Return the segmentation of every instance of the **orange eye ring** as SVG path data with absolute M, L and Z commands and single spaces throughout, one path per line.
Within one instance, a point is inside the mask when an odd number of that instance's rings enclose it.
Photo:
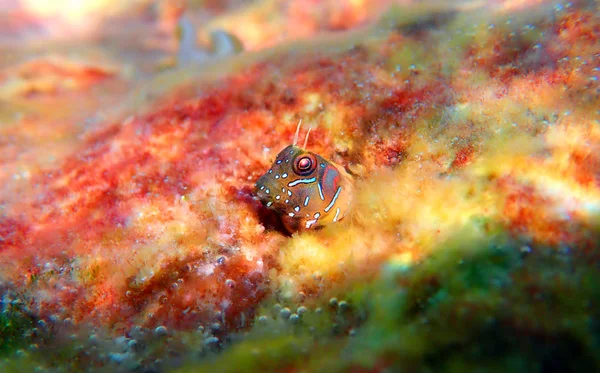
M 296 157 L 293 163 L 293 169 L 296 174 L 301 176 L 305 176 L 309 175 L 316 169 L 317 161 L 315 157 L 311 154 L 306 154 Z

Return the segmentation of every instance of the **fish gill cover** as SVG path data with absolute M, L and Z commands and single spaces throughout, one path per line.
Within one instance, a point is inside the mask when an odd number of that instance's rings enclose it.
M 88 2 L 61 13 L 59 4 L 16 0 L 0 10 L 9 22 L 2 23 L 0 71 L 0 367 L 1 371 L 280 372 L 512 371 L 542 372 L 593 371 L 600 369 L 600 251 L 600 82 L 600 17 L 597 1 L 563 2 L 528 1 L 472 2 L 314 1 L 299 0 L 243 2 L 193 2 Z M 290 232 L 282 225 L 280 212 L 262 206 L 253 187 L 283 149 L 292 143 L 299 120 L 311 131 L 306 148 L 353 174 L 353 206 L 342 221 L 314 230 Z

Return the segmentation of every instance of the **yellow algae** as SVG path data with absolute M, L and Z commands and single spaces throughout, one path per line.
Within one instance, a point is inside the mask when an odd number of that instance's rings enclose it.
M 77 269 L 74 274 L 75 278 L 84 285 L 90 286 L 105 279 L 107 275 L 110 271 L 109 268 L 112 263 L 105 258 L 101 257 L 88 258 L 82 257 L 78 257 Z
M 415 162 L 399 169 L 392 173 L 387 173 L 374 179 L 368 188 L 363 189 L 359 198 L 364 196 L 368 199 L 361 201 L 366 206 L 370 206 L 365 211 L 366 216 L 361 216 L 363 223 L 372 229 L 376 227 L 392 227 L 401 224 L 402 232 L 406 232 L 405 236 L 410 238 L 412 245 L 416 245 L 425 253 L 455 230 L 467 224 L 475 217 L 483 217 L 490 216 L 496 211 L 494 201 L 489 199 L 480 184 L 482 180 L 473 179 L 467 180 L 457 177 L 451 179 L 439 178 L 431 178 L 422 174 L 421 164 Z
M 472 227 L 480 238 L 487 234 L 476 222 L 492 218 L 501 220 L 507 192 L 499 189 L 491 177 L 513 176 L 522 182 L 546 186 L 548 192 L 570 201 L 586 207 L 588 214 L 597 210 L 597 191 L 564 181 L 564 174 L 548 175 L 562 168 L 554 165 L 559 156 L 553 152 L 548 160 L 540 158 L 550 142 L 538 134 L 548 131 L 546 136 L 558 143 L 562 137 L 575 146 L 580 146 L 593 136 L 589 133 L 577 133 L 581 128 L 573 126 L 572 134 L 555 134 L 556 128 L 548 129 L 548 122 L 542 119 L 550 112 L 532 113 L 529 109 L 531 102 L 509 94 L 498 84 L 483 85 L 470 92 L 471 98 L 447 111 L 443 127 L 419 126 L 407 151 L 408 159 L 394 169 L 375 169 L 359 182 L 354 216 L 344 225 L 343 230 L 334 227 L 295 238 L 293 244 L 282 253 L 281 262 L 285 265 L 280 277 L 296 283 L 310 282 L 310 273 L 318 272 L 332 279 L 340 275 L 339 263 L 350 257 L 358 268 L 367 266 L 369 255 L 380 254 L 394 263 L 413 263 L 416 254 L 405 249 L 417 246 L 421 255 L 439 246 L 439 242 L 454 236 L 456 231 Z M 462 142 L 477 145 L 477 153 L 473 160 L 461 170 L 448 172 L 452 159 L 445 155 Z M 569 154 L 563 154 L 563 167 L 572 165 Z M 377 239 L 373 239 L 368 232 L 379 231 Z M 329 107 L 326 111 L 332 118 L 337 117 Z M 532 163 L 541 166 L 532 168 Z M 560 215 L 560 209 L 554 213 Z
M 395 246 L 393 238 L 374 234 L 369 234 L 356 227 L 350 220 L 315 233 L 304 233 L 293 238 L 289 245 L 280 251 L 280 261 L 282 268 L 277 277 L 279 284 L 286 284 L 286 288 L 296 292 L 303 286 L 312 286 L 321 281 L 321 277 L 326 278 L 330 284 L 352 273 L 354 276 L 361 272 L 368 272 L 371 261 L 378 261 L 380 256 L 392 251 Z M 315 277 L 315 272 L 320 275 Z
M 595 137 L 590 133 L 586 131 L 586 125 L 579 125 L 575 127 L 567 127 L 559 125 L 549 129 L 545 135 L 546 143 L 546 150 L 550 150 L 550 156 L 543 158 L 531 156 L 535 150 L 542 150 L 542 143 L 538 141 L 536 146 L 532 145 L 532 141 L 513 139 L 511 146 L 512 151 L 497 152 L 481 160 L 475 168 L 475 172 L 482 174 L 511 175 L 526 183 L 536 186 L 540 191 L 556 200 L 556 202 L 562 201 L 569 210 L 578 211 L 582 213 L 589 214 L 586 210 L 596 211 L 600 206 L 600 193 L 594 185 L 583 185 L 575 179 L 572 171 L 573 165 L 571 157 L 574 150 L 583 148 L 588 154 L 592 154 L 588 144 Z
M 138 200 L 136 205 L 132 209 L 132 213 L 128 223 L 131 230 L 141 233 L 154 233 L 162 229 L 162 224 L 168 215 L 161 209 L 165 206 L 160 206 L 159 204 L 145 203 L 146 201 Z
M 317 237 L 313 235 L 304 234 L 291 242 L 290 247 L 280 252 L 282 263 L 285 263 L 284 273 L 292 275 L 297 273 L 310 274 L 316 271 L 323 271 L 327 272 L 338 265 L 339 260 L 333 260 L 336 258 L 333 254 L 334 250 Z
M 309 92 L 311 93 L 306 93 L 303 97 L 304 104 L 303 111 L 310 114 L 314 114 L 317 113 L 323 109 L 323 103 L 321 94 L 317 92 Z
M 306 277 L 317 271 L 328 277 L 338 277 L 343 265 L 349 263 L 358 268 L 366 268 L 372 264 L 370 260 L 378 261 L 387 257 L 396 258 L 400 255 L 408 261 L 414 260 L 414 253 L 402 252 L 403 248 L 418 247 L 422 256 L 448 237 L 453 236 L 456 230 L 472 225 L 473 219 L 491 217 L 497 214 L 499 199 L 490 194 L 484 187 L 486 178 L 468 178 L 456 177 L 451 179 L 431 177 L 420 162 L 409 162 L 393 171 L 381 171 L 370 176 L 368 181 L 359 184 L 355 215 L 338 227 L 328 227 L 321 231 L 296 237 L 282 253 L 281 261 L 284 266 L 281 276 Z
M 414 264 L 415 261 L 414 254 L 409 252 L 404 252 L 406 253 L 402 253 L 391 256 L 387 262 L 390 266 L 394 267 L 396 266 L 400 267 L 405 268 L 409 267 Z
M 191 249 L 196 250 L 206 239 L 211 227 L 210 220 L 200 220 L 198 215 L 193 213 L 188 202 L 176 202 L 171 205 L 165 206 L 163 202 L 149 203 L 142 204 L 134 208 L 132 218 L 129 222 L 129 229 L 146 237 L 150 236 L 154 237 L 155 245 L 150 245 L 144 248 L 140 248 L 138 252 L 142 257 L 154 255 L 156 251 L 164 250 L 167 257 L 185 255 Z

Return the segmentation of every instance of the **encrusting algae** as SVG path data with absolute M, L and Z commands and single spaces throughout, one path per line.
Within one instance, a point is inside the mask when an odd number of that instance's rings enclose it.
M 598 276 L 600 216 L 600 108 L 597 59 L 600 20 L 596 2 L 525 4 L 526 13 L 511 14 L 514 2 L 442 8 L 395 7 L 377 22 L 364 1 L 327 2 L 344 21 L 286 14 L 284 9 L 306 9 L 306 1 L 286 0 L 284 6 L 265 1 L 210 23 L 238 37 L 248 51 L 221 60 L 197 61 L 152 77 L 147 67 L 154 62 L 157 72 L 165 55 L 150 61 L 144 53 L 139 72 L 112 55 L 109 74 L 93 80 L 94 70 L 68 75 L 77 80 L 54 91 L 27 86 L 45 80 L 44 74 L 22 76 L 15 90 L 11 73 L 30 70 L 0 65 L 0 94 L 10 105 L 0 105 L 1 134 L 0 205 L 0 371 L 244 371 L 374 372 L 393 371 L 598 371 L 600 347 Z M 130 107 L 123 98 L 123 120 L 109 114 L 102 98 L 104 88 L 116 101 L 137 75 L 150 80 L 135 89 L 146 105 Z M 267 50 L 276 41 L 297 37 L 282 20 L 311 24 L 301 31 L 315 38 Z M 298 122 L 310 127 L 310 145 L 298 146 Z M 274 12 L 264 35 L 252 15 Z M 324 35 L 318 32 L 337 27 L 351 31 Z M 66 104 L 84 103 L 75 117 Z M 253 25 L 246 36 L 238 28 Z

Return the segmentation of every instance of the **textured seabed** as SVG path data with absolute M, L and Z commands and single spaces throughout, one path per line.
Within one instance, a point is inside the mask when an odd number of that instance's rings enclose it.
M 23 0 L 0 12 L 0 59 L 0 371 L 354 372 L 488 371 L 559 372 L 600 370 L 600 272 L 600 15 L 597 2 L 498 1 L 487 3 L 324 1 L 191 2 L 186 10 L 173 2 L 130 1 L 119 7 L 101 0 L 65 11 Z M 348 168 L 356 177 L 355 202 L 350 217 L 322 229 L 288 235 L 275 215 L 254 198 L 253 185 L 280 150 L 291 143 L 299 120 L 312 129 L 307 148 Z M 195 26 L 202 58 L 177 61 L 182 54 L 176 18 L 183 11 Z M 226 56 L 217 55 L 207 32 L 216 28 L 232 33 L 245 47 Z

